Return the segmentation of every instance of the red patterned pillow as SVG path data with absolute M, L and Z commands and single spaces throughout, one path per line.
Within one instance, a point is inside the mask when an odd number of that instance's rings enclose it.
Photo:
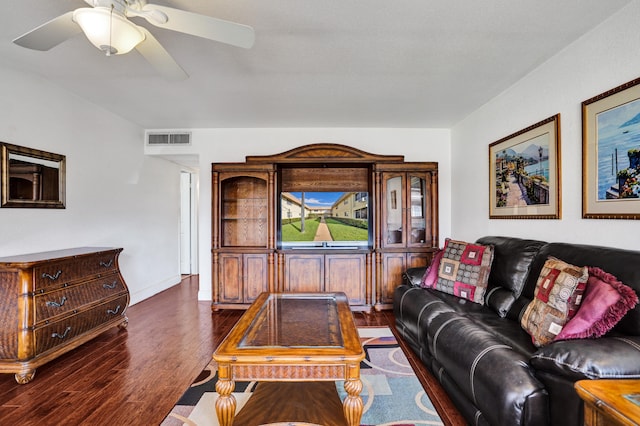
M 439 265 L 443 255 L 443 249 L 437 251 L 433 257 L 431 262 L 429 266 L 426 270 L 421 283 L 421 288 L 434 288 L 437 282 Z
M 633 289 L 623 284 L 614 276 L 596 267 L 588 267 L 589 276 L 582 303 L 576 314 L 564 327 L 560 333 L 556 336 L 555 340 L 559 340 L 601 337 L 614 327 L 624 316 L 630 310 L 638 303 L 638 296 Z
M 489 274 L 493 258 L 493 247 L 447 239 L 444 248 L 438 271 L 438 277 L 434 289 L 454 295 L 484 305 L 484 297 L 488 283 Z
M 578 267 L 551 257 L 545 263 L 538 278 L 534 294 L 534 298 L 527 307 L 521 320 L 522 327 L 531 335 L 534 345 L 540 347 L 552 342 L 561 331 L 564 326 L 576 313 L 581 302 L 582 296 L 587 283 L 588 275 L 587 267 Z

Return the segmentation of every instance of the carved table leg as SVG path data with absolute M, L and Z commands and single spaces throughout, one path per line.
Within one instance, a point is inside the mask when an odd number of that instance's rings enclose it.
M 357 378 L 346 379 L 344 383 L 344 388 L 348 395 L 344 400 L 343 407 L 345 418 L 349 426 L 359 426 L 363 410 L 363 402 L 360 393 L 363 387 L 361 380 Z
M 33 370 L 29 370 L 25 372 L 17 373 L 14 375 L 15 379 L 18 384 L 26 384 L 28 383 L 34 378 L 36 370 L 34 368 Z
M 229 374 L 229 365 L 218 365 L 218 380 L 216 383 L 215 388 L 219 396 L 215 404 L 216 413 L 220 426 L 231 426 L 235 415 L 236 405 L 236 401 L 232 393 L 235 387 L 235 382 L 228 378 Z

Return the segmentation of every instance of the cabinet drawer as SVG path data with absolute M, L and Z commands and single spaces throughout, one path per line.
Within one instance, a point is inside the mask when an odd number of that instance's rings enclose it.
M 115 251 L 108 251 L 87 256 L 83 256 L 58 262 L 52 262 L 45 265 L 39 265 L 34 268 L 34 277 L 35 289 L 40 289 L 65 283 L 84 277 L 98 274 L 116 271 L 117 265 L 116 258 L 118 253 Z
M 38 323 L 67 312 L 80 309 L 85 305 L 104 299 L 108 299 L 121 293 L 125 292 L 125 286 L 119 274 L 114 273 L 107 276 L 98 278 L 85 283 L 42 294 L 37 294 L 35 298 L 36 315 L 34 323 Z
M 122 314 L 127 305 L 128 299 L 128 295 L 122 295 L 116 299 L 99 305 L 91 309 L 42 327 L 35 330 L 36 350 L 36 354 L 40 354 L 57 346 L 65 344 L 84 333 L 93 329 L 118 317 L 122 317 Z

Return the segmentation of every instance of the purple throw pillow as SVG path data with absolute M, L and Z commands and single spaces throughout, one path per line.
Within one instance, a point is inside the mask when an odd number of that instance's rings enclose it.
M 432 259 L 431 263 L 426 270 L 421 283 L 421 288 L 434 288 L 436 284 L 438 277 L 438 271 L 441 259 L 442 259 L 444 251 L 440 248 L 435 254 Z
M 634 290 L 620 282 L 616 277 L 596 267 L 588 267 L 589 276 L 583 300 L 576 314 L 563 328 L 554 340 L 560 340 L 601 337 L 614 327 L 623 317 L 631 309 L 638 303 L 638 297 Z

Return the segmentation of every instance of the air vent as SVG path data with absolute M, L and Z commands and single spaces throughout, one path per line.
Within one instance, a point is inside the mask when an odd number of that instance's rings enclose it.
M 162 145 L 191 145 L 191 132 L 151 132 L 147 134 L 147 144 L 155 146 Z

